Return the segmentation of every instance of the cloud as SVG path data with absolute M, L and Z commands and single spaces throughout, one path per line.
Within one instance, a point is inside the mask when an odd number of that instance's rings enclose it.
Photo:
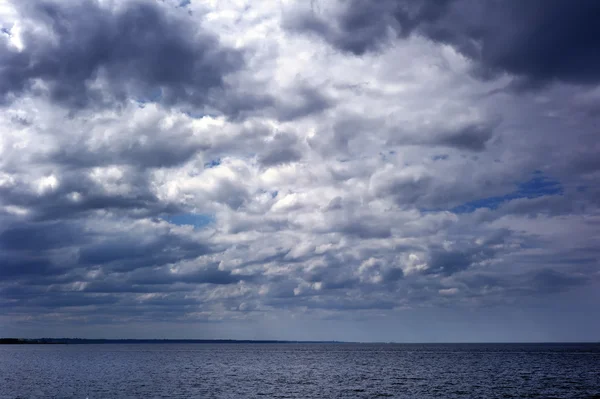
M 314 2 L 314 11 L 306 12 L 306 4 L 223 0 L 218 2 L 131 2 L 10 2 L 1 8 L 0 69 L 0 226 L 0 335 L 85 335 L 138 336 L 141 331 L 164 331 L 164 337 L 237 338 L 400 340 L 447 340 L 449 336 L 475 340 L 556 337 L 575 341 L 598 329 L 594 321 L 574 317 L 594 310 L 599 284 L 597 127 L 599 118 L 593 56 L 587 50 L 593 39 L 563 50 L 570 57 L 554 58 L 556 45 L 582 39 L 574 24 L 541 30 L 556 14 L 586 29 L 588 17 L 575 15 L 593 4 L 585 2 L 560 12 L 563 3 L 551 1 L 533 18 L 538 3 L 449 1 Z M 506 328 L 501 334 L 488 330 L 498 319 Z M 563 336 L 557 325 L 579 326 Z M 542 320 L 528 328 L 516 314 L 524 320 Z
M 440 144 L 461 149 L 476 151 L 481 151 L 485 149 L 485 145 L 493 137 L 493 127 L 489 123 L 486 125 L 469 125 L 457 131 L 451 131 L 443 135 L 439 140 Z
M 338 49 L 360 56 L 370 51 L 379 51 L 395 37 L 405 38 L 412 34 L 424 36 L 436 42 L 451 45 L 476 63 L 481 77 L 500 72 L 507 72 L 519 78 L 524 86 L 534 86 L 554 80 L 575 83 L 593 83 L 598 81 L 600 60 L 595 50 L 598 46 L 598 28 L 592 16 L 598 11 L 598 4 L 592 0 L 579 2 L 574 5 L 561 0 L 521 2 L 517 1 L 480 3 L 467 0 L 426 0 L 416 1 L 390 0 L 375 2 L 354 0 L 345 2 L 337 2 L 332 15 L 322 15 L 315 11 L 305 11 L 289 15 L 286 25 L 291 30 L 316 34 Z
M 346 3 L 340 3 L 340 8 L 335 15 L 333 24 L 329 24 L 314 11 L 310 12 L 304 12 L 297 16 L 291 16 L 287 22 L 287 26 L 293 30 L 314 32 L 323 36 L 326 40 L 342 50 L 361 55 L 370 50 L 380 48 L 390 39 L 393 33 L 405 37 L 422 24 L 429 22 L 434 22 L 443 15 L 450 1 L 420 1 L 412 3 L 393 0 L 389 0 L 373 3 L 361 0 L 353 0 Z
M 82 242 L 85 236 L 83 231 L 76 226 L 72 226 L 49 222 L 50 223 L 28 224 L 22 223 L 4 230 L 0 234 L 0 240 L 2 247 L 19 251 L 37 251 L 63 247 L 75 242 Z
M 19 16 L 17 33 L 14 24 L 6 36 L 19 35 L 20 48 L 15 48 L 7 37 L 3 38 L 0 49 L 3 61 L 0 91 L 5 103 L 24 93 L 47 96 L 49 100 L 75 109 L 93 106 L 114 106 L 130 96 L 145 101 L 158 96 L 163 104 L 188 104 L 198 107 L 209 105 L 212 94 L 224 88 L 224 75 L 244 66 L 243 55 L 237 51 L 221 46 L 217 37 L 205 30 L 181 12 L 159 3 L 127 2 L 113 8 L 96 0 L 87 0 L 77 4 L 49 1 L 16 3 Z
M 259 162 L 266 166 L 270 166 L 292 162 L 298 161 L 301 159 L 302 155 L 297 136 L 287 133 L 278 133 L 271 139 L 264 144 L 266 144 L 265 153 L 259 157 Z
M 529 281 L 533 290 L 545 293 L 552 293 L 566 290 L 572 287 L 582 285 L 588 282 L 586 276 L 576 275 L 571 275 L 550 269 L 546 269 L 535 273 Z

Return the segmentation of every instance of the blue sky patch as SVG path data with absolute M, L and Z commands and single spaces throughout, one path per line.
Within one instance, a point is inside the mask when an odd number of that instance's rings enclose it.
M 146 103 L 150 103 L 159 102 L 161 101 L 163 95 L 162 88 L 158 87 L 157 87 L 147 92 L 145 96 L 137 99 L 138 105 L 142 108 L 144 107 Z
M 222 163 L 221 162 L 220 158 L 209 161 L 203 165 L 207 169 L 213 168 L 218 166 Z
M 469 213 L 481 208 L 497 209 L 502 203 L 516 199 L 523 198 L 534 198 L 552 195 L 562 195 L 564 190 L 562 184 L 558 181 L 545 176 L 540 171 L 536 171 L 532 179 L 526 182 L 518 184 L 516 190 L 508 194 L 500 196 L 489 197 L 471 201 L 450 209 L 453 213 Z
M 183 213 L 170 216 L 163 218 L 170 223 L 183 226 L 183 225 L 187 225 L 192 226 L 195 228 L 201 228 L 207 226 L 215 221 L 214 216 L 207 214 Z

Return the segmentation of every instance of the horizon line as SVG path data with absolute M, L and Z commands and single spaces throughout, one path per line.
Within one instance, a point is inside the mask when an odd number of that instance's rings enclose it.
M 190 338 L 79 338 L 57 337 L 24 338 L 14 337 L 0 337 L 0 342 L 13 340 L 34 343 L 42 343 L 46 342 L 51 343 L 72 342 L 87 343 L 260 343 L 307 343 L 356 344 L 368 344 L 427 345 L 471 344 L 600 344 L 600 341 L 449 341 L 445 342 L 389 341 L 353 341 L 331 340 L 296 340 L 274 339 L 246 339 L 212 338 L 208 339 Z

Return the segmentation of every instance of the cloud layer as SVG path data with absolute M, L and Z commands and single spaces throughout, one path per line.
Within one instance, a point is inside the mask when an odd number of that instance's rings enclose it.
M 14 1 L 0 6 L 0 327 L 1 335 L 60 335 L 150 337 L 153 332 L 172 338 L 269 338 L 373 340 L 587 340 L 599 326 L 589 315 L 598 299 L 600 235 L 598 137 L 599 64 L 594 1 L 503 2 L 441 1 L 334 1 L 253 3 L 242 1 L 197 2 L 87 0 L 76 4 L 68 1 Z

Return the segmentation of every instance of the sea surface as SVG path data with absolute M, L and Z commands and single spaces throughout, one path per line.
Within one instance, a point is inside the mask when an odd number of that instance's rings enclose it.
M 592 344 L 101 344 L 95 345 L 0 345 L 0 398 L 367 398 L 384 397 L 407 398 L 587 398 L 600 397 L 600 345 Z

